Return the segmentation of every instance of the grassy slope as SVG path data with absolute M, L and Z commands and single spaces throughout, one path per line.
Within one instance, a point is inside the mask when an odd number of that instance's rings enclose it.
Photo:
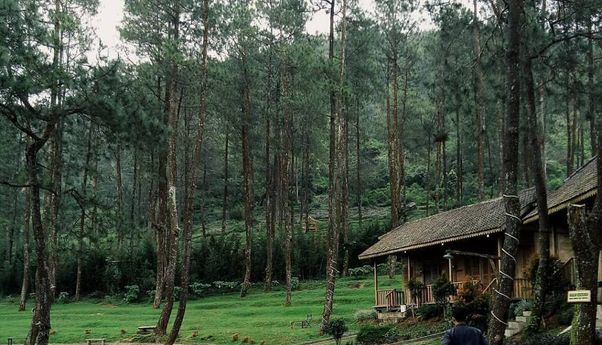
M 241 339 L 247 335 L 258 343 L 263 340 L 268 344 L 292 344 L 319 339 L 318 328 L 324 297 L 324 283 L 303 283 L 299 291 L 293 292 L 293 306 L 283 307 L 284 291 L 265 293 L 258 289 L 253 290 L 249 296 L 244 299 L 239 298 L 237 294 L 229 294 L 190 301 L 181 333 L 181 342 L 203 342 L 202 338 L 213 336 L 205 342 L 219 344 L 234 344 L 231 338 L 233 333 L 239 333 Z M 105 338 L 110 341 L 131 338 L 139 325 L 154 325 L 160 313 L 147 304 L 109 305 L 91 301 L 77 303 L 54 305 L 52 311 L 52 324 L 56 334 L 51 336 L 50 343 L 73 343 L 82 342 L 87 338 Z M 361 309 L 369 309 L 373 304 L 373 282 L 371 278 L 345 278 L 338 281 L 335 296 L 334 317 L 345 319 L 351 331 L 356 331 L 358 327 L 353 320 L 354 312 Z M 26 335 L 31 317 L 31 312 L 17 312 L 17 304 L 6 301 L 0 303 L 0 339 L 5 339 L 10 336 L 14 337 L 16 343 L 20 343 Z M 306 314 L 314 314 L 312 327 L 304 329 L 297 327 L 290 329 L 289 321 L 305 319 Z M 379 277 L 379 287 L 400 287 L 400 278 L 390 280 L 386 277 Z M 194 330 L 198 331 L 198 337 L 192 339 L 191 335 Z M 361 288 L 351 287 L 355 283 L 361 283 Z M 91 335 L 84 334 L 86 329 L 91 329 Z M 126 331 L 125 335 L 120 334 L 122 329 Z

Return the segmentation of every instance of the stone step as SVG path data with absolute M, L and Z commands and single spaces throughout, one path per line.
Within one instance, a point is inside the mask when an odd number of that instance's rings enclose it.
M 517 322 L 527 323 L 528 321 L 528 317 L 526 316 L 517 316 L 515 319 L 516 323 Z
M 511 337 L 519 333 L 520 331 L 521 330 L 517 329 L 506 328 L 506 329 L 504 333 L 505 337 Z
M 523 316 L 526 317 L 530 317 L 532 315 L 532 311 L 523 311 Z
M 509 321 L 508 324 L 508 328 L 510 329 L 514 329 L 520 331 L 521 331 L 525 328 L 526 324 L 521 322 L 511 321 Z

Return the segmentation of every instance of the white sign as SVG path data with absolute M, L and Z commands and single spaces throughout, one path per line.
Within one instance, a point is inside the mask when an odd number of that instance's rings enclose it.
M 590 303 L 591 301 L 591 291 L 589 290 L 575 290 L 571 291 L 568 291 L 567 302 L 570 303 Z

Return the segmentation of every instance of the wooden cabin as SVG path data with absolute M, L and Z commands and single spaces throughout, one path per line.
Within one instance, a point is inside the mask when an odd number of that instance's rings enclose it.
M 380 237 L 376 243 L 359 255 L 360 259 L 373 261 L 375 269 L 374 307 L 380 311 L 404 311 L 409 306 L 435 303 L 432 287 L 434 281 L 442 276 L 447 278 L 460 290 L 469 281 L 482 292 L 491 291 L 496 285 L 504 233 L 505 214 L 503 197 L 494 199 L 454 209 L 403 224 Z M 592 159 L 565 180 L 562 187 L 548 193 L 548 206 L 551 224 L 550 235 L 550 255 L 563 263 L 562 273 L 574 282 L 573 250 L 569 239 L 566 210 L 569 204 L 582 203 L 591 208 L 597 191 L 596 168 L 596 159 Z M 532 285 L 528 277 L 528 270 L 538 257 L 536 242 L 538 225 L 534 188 L 520 192 L 521 214 L 523 221 L 520 231 L 520 245 L 516 268 L 512 299 L 530 299 L 533 295 Z M 389 255 L 396 255 L 404 267 L 403 278 L 399 289 L 379 289 L 376 263 L 384 262 Z M 425 284 L 420 295 L 412 297 L 406 284 L 410 279 Z M 602 272 L 598 272 L 598 279 L 602 281 Z

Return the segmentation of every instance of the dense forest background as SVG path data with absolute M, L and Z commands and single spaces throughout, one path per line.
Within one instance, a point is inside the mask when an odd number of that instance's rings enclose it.
M 137 59 L 108 59 L 100 49 L 94 62 L 87 58 L 96 47 L 94 35 L 84 18 L 95 13 L 98 4 L 93 1 L 8 1 L 2 3 L 0 10 L 9 20 L 1 24 L 0 77 L 0 160 L 0 295 L 20 293 L 24 274 L 33 282 L 36 269 L 27 154 L 33 142 L 44 139 L 46 125 L 56 126 L 39 149 L 36 162 L 41 191 L 40 218 L 47 234 L 53 289 L 73 295 L 105 295 L 135 284 L 151 295 L 156 294 L 158 271 L 166 271 L 172 258 L 170 248 L 185 251 L 185 245 L 171 247 L 166 214 L 175 208 L 180 225 L 192 224 L 190 275 L 191 282 L 247 281 L 270 286 L 272 280 L 286 281 L 288 262 L 292 276 L 302 280 L 325 278 L 329 243 L 329 164 L 332 160 L 331 102 L 338 101 L 344 180 L 342 192 L 348 205 L 348 220 L 340 237 L 339 272 L 363 265 L 356 256 L 395 224 L 498 196 L 503 189 L 502 140 L 506 98 L 505 39 L 500 22 L 504 5 L 496 1 L 471 3 L 376 0 L 374 10 L 367 13 L 350 0 L 344 11 L 335 2 L 259 1 L 250 6 L 247 1 L 127 1 L 120 31 Z M 548 186 L 553 189 L 593 155 L 596 104 L 602 93 L 600 63 L 602 55 L 599 3 L 526 1 L 523 45 L 534 63 L 535 86 Z M 532 186 L 526 115 L 521 117 L 519 163 L 521 189 Z M 330 36 L 305 33 L 305 23 L 314 11 L 331 11 L 334 27 Z M 169 203 L 171 187 L 177 190 L 175 206 Z M 340 97 L 333 97 L 335 87 L 340 87 Z M 187 243 L 185 233 L 175 240 Z M 432 26 L 421 22 L 426 15 Z

